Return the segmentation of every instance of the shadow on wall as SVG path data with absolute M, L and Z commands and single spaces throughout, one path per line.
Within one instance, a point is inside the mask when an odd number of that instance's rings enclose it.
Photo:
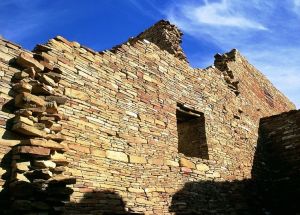
M 125 207 L 125 203 L 120 195 L 115 192 L 106 190 L 107 191 L 97 191 L 86 193 L 79 203 L 70 203 L 66 206 L 65 215 L 67 214 L 74 215 L 78 214 L 85 215 L 90 215 L 94 214 L 101 215 L 144 215 L 141 213 L 135 213 L 131 211 Z
M 266 214 L 260 210 L 261 206 L 256 204 L 260 201 L 252 201 L 255 200 L 259 200 L 259 195 L 253 191 L 255 190 L 255 184 L 250 180 L 242 180 L 244 181 L 223 182 L 203 181 L 186 183 L 184 187 L 173 196 L 171 205 L 169 209 L 170 212 L 175 212 L 176 215 L 190 215 L 197 214 L 201 215 L 216 214 L 229 214 L 231 215 L 236 214 L 238 215 L 243 214 L 247 215 L 262 214 Z
M 300 190 L 300 160 L 297 155 L 297 162 L 293 162 L 293 169 L 298 166 L 298 171 L 293 171 L 293 174 L 285 175 L 281 173 L 286 172 L 286 168 L 292 168 L 289 162 L 290 158 L 283 157 L 282 149 L 274 150 L 275 141 L 270 139 L 265 133 L 261 122 L 260 124 L 257 146 L 255 153 L 252 169 L 252 178 L 247 180 L 227 182 L 206 181 L 190 182 L 186 183 L 183 188 L 174 195 L 169 210 L 177 215 L 208 215 L 213 214 L 240 215 L 295 215 L 300 214 L 300 206 L 299 202 Z M 277 142 L 282 147 L 281 137 Z M 297 148 L 292 150 L 300 150 L 300 143 Z

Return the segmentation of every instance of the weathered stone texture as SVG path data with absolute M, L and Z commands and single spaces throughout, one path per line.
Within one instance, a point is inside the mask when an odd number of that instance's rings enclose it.
M 63 143 L 69 148 L 64 157 L 56 153 L 50 158 L 53 163 L 63 165 L 69 163 L 64 173 L 77 179 L 76 184 L 70 186 L 74 191 L 65 214 L 95 214 L 110 211 L 109 204 L 116 206 L 121 201 L 110 192 L 117 193 L 123 200 L 126 208 L 137 213 L 152 214 L 170 214 L 177 211 L 172 202 L 172 196 L 188 182 L 206 181 L 211 182 L 219 182 L 250 179 L 258 135 L 259 119 L 293 109 L 294 105 L 285 97 L 257 70 L 236 50 L 223 55 L 217 55 L 215 65 L 205 69 L 194 69 L 189 66 L 179 45 L 181 33 L 176 27 L 163 22 L 151 28 L 137 38 L 117 47 L 112 50 L 99 53 L 58 36 L 43 45 L 38 45 L 33 53 L 45 69 L 61 75 L 58 80 L 50 74 L 41 76 L 38 81 L 54 88 L 58 94 L 63 94 L 69 100 L 61 102 L 61 106 L 47 106 L 47 111 L 53 111 L 46 117 L 58 117 L 62 126 L 61 132 L 66 139 Z M 207 158 L 190 157 L 178 152 L 176 109 L 178 103 L 204 114 L 208 154 Z M 10 101 L 11 80 L 14 74 L 22 70 L 11 66 L 9 61 L 18 57 L 22 50 L 6 41 L 0 40 L 0 82 L 1 86 L 0 99 L 1 105 Z M 0 116 L 0 126 L 4 132 L 8 119 L 15 115 L 1 111 Z M 33 97 L 28 99 L 32 105 L 25 108 L 38 108 L 45 105 Z M 5 155 L 10 147 L 0 144 L 0 154 Z M 171 32 L 170 40 L 166 43 L 162 44 L 166 37 L 164 31 Z M 99 200 L 97 196 L 101 199 L 106 191 L 111 201 Z M 25 61 L 35 68 L 43 68 L 35 62 Z M 42 101 L 58 101 L 45 95 Z M 47 147 L 44 145 L 30 144 L 25 147 Z M 49 140 L 49 136 L 37 135 Z M 224 213 L 229 212 L 228 208 L 224 208 Z M 247 210 L 247 206 L 243 205 L 243 210 Z M 48 148 L 55 147 L 49 143 Z M 165 37 L 158 40 L 159 35 Z M 24 92 L 21 101 L 25 98 Z
M 264 196 L 265 205 L 272 214 L 297 214 L 300 210 L 297 197 L 300 192 L 299 181 L 300 183 L 300 161 L 299 157 L 300 149 L 300 111 L 292 110 L 294 111 L 287 112 L 277 115 L 261 119 L 259 133 L 260 131 L 260 137 L 258 143 L 255 159 L 256 164 L 252 171 L 253 178 L 260 184 L 261 192 Z

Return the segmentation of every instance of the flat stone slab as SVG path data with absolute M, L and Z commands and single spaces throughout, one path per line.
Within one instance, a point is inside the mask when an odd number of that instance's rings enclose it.
M 48 148 L 32 146 L 17 146 L 13 148 L 14 152 L 14 153 L 19 154 L 17 153 L 22 154 L 31 154 L 44 156 L 48 156 L 50 155 L 50 151 L 52 151 Z
M 37 60 L 33 58 L 33 56 L 25 52 L 24 52 L 22 53 L 21 53 L 18 57 L 16 61 L 20 66 L 24 68 L 28 68 L 32 67 L 38 72 L 40 72 L 44 70 L 44 66 L 37 61 Z
M 17 122 L 19 123 L 14 124 L 12 128 L 13 131 L 29 136 L 42 137 L 43 137 L 47 134 L 44 131 L 40 130 L 35 127 L 28 125 L 22 122 Z

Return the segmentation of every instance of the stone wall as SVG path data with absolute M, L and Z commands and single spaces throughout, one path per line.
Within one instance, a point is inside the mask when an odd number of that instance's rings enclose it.
M 75 177 L 77 183 L 70 186 L 74 191 L 64 214 L 81 214 L 122 213 L 165 214 L 179 214 L 184 211 L 192 213 L 199 208 L 199 203 L 190 205 L 180 200 L 186 192 L 193 193 L 193 189 L 200 190 L 192 184 L 197 183 L 207 188 L 212 183 L 216 192 L 225 193 L 237 192 L 236 198 L 241 204 L 235 205 L 234 196 L 229 204 L 220 203 L 226 198 L 217 198 L 215 193 L 200 204 L 204 211 L 210 210 L 212 214 L 217 213 L 232 213 L 234 208 L 244 211 L 250 211 L 245 196 L 240 194 L 246 185 L 242 182 L 250 178 L 257 141 L 260 118 L 269 116 L 294 109 L 294 105 L 284 96 L 236 50 L 222 55 L 216 55 L 215 65 L 205 69 L 194 69 L 179 55 L 166 48 L 176 40 L 174 44 L 180 44 L 180 31 L 167 23 L 154 25 L 149 32 L 162 40 L 147 40 L 148 36 L 132 39 L 110 51 L 96 52 L 75 42 L 71 42 L 59 36 L 50 40 L 44 45 L 38 45 L 33 52 L 39 56 L 38 60 L 49 68 L 57 68 L 63 73 L 56 89 L 69 99 L 57 109 L 62 115 L 62 132 L 65 138 L 64 144 L 70 149 L 65 153 L 70 164 L 64 174 Z M 190 157 L 178 152 L 178 137 L 176 111 L 179 103 L 187 109 L 202 113 L 205 119 L 205 126 L 207 149 L 207 157 Z M 7 104 L 11 98 L 11 77 L 21 70 L 11 65 L 11 60 L 18 57 L 25 50 L 4 40 L 0 40 L 1 105 Z M 18 144 L 15 133 L 11 139 L 6 128 L 7 120 L 15 116 L 2 109 L 0 120 L 3 133 L 0 146 L 2 157 L 8 152 L 11 146 Z M 207 202 L 215 202 L 219 207 Z
M 299 186 L 300 178 L 300 174 L 299 170 L 300 166 L 299 154 L 300 150 L 300 110 L 296 111 L 292 111 L 270 117 L 264 118 L 261 120 L 260 127 L 260 136 L 258 144 L 258 147 L 260 154 L 256 159 L 257 168 L 253 168 L 253 178 L 261 183 L 261 191 L 263 192 L 266 206 L 274 214 L 298 214 L 300 210 L 297 198 L 300 192 Z

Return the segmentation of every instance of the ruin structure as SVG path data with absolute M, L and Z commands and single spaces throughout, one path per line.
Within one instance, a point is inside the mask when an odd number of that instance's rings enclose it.
M 1 187 L 0 202 L 2 214 L 84 214 L 88 215 L 115 214 L 295 214 L 300 212 L 296 199 L 299 195 L 300 139 L 300 112 L 295 110 L 295 106 L 235 49 L 225 54 L 216 54 L 214 65 L 204 69 L 191 68 L 181 46 L 181 31 L 167 21 L 162 20 L 128 42 L 105 51 L 98 52 L 58 36 L 43 45 L 38 45 L 31 52 L 5 39 L 0 39 L 0 127 Z

